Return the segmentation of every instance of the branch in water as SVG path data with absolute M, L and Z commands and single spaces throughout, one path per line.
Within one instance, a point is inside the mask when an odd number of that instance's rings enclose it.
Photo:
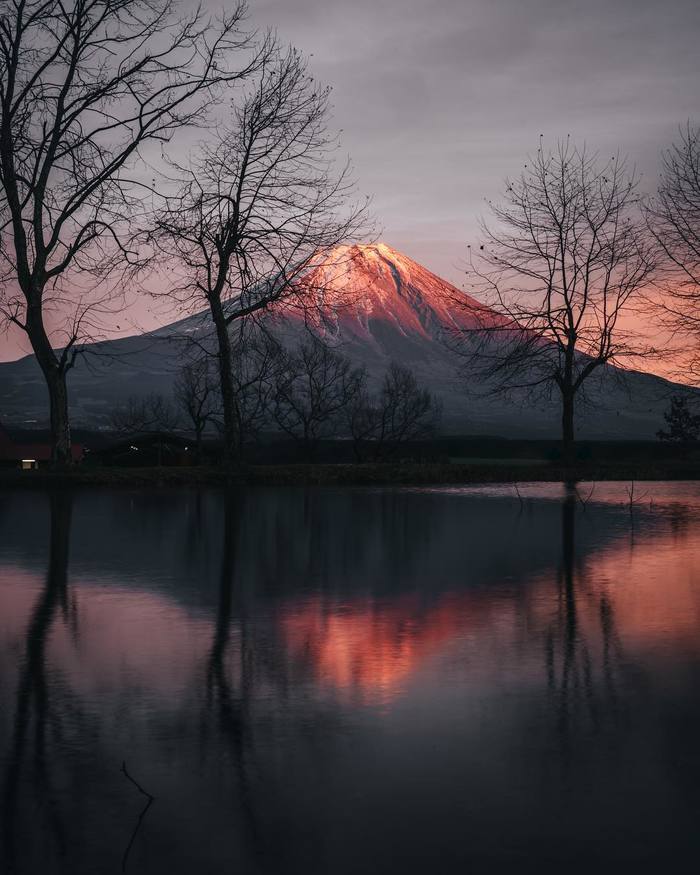
M 141 794 L 147 798 L 146 804 L 139 816 L 122 859 L 122 872 L 126 871 L 129 854 L 146 813 L 155 799 L 155 797 L 149 793 L 131 776 L 127 770 L 125 761 L 122 762 L 121 771 L 125 776 L 137 789 Z

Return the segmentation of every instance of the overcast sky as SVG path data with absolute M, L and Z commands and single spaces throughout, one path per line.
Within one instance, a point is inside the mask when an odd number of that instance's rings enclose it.
M 700 120 L 700 0 L 417 0 L 250 0 L 250 16 L 256 26 L 276 28 L 279 35 L 309 55 L 313 73 L 333 87 L 334 124 L 343 130 L 343 147 L 353 159 L 360 190 L 374 197 L 374 211 L 386 241 L 453 282 L 461 283 L 460 268 L 467 242 L 475 242 L 477 217 L 484 212 L 484 199 L 497 197 L 504 175 L 516 173 L 542 133 L 550 144 L 567 135 L 608 157 L 620 148 L 644 174 L 644 185 L 651 190 L 658 172 L 658 155 L 688 119 Z M 206 0 L 213 10 L 221 0 Z M 3 358 L 14 357 L 7 346 Z
M 353 159 L 361 189 L 374 196 L 375 211 L 386 241 L 456 282 L 466 241 L 474 238 L 476 217 L 484 212 L 484 198 L 497 196 L 504 175 L 517 172 L 542 132 L 550 143 L 567 134 L 608 156 L 619 148 L 637 164 L 650 188 L 658 172 L 658 154 L 687 119 L 700 117 L 700 1 L 692 0 L 429 0 L 250 0 L 254 23 L 276 26 L 280 35 L 310 54 L 314 71 L 334 88 L 335 121 L 343 131 L 343 144 Z

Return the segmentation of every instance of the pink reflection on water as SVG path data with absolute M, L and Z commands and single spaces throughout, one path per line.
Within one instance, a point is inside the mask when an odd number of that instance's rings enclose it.
M 320 596 L 283 599 L 271 613 L 251 614 L 245 634 L 256 660 L 260 658 L 259 630 L 272 631 L 274 644 L 283 657 L 278 670 L 297 683 L 310 683 L 316 693 L 350 703 L 389 703 L 405 692 L 410 684 L 438 682 L 445 666 L 478 683 L 491 683 L 500 678 L 542 677 L 542 643 L 553 628 L 562 630 L 572 605 L 563 595 L 561 570 L 552 569 L 528 581 L 504 582 L 429 598 L 409 593 L 381 599 L 365 597 L 340 601 Z M 214 641 L 216 618 L 185 607 L 167 595 L 124 587 L 118 583 L 71 582 L 69 611 L 57 610 L 47 633 L 46 662 L 61 672 L 74 690 L 87 697 L 108 693 L 139 691 L 167 702 L 185 698 L 187 691 L 201 688 Z M 700 534 L 689 524 L 678 529 L 635 539 L 633 530 L 609 548 L 582 557 L 572 570 L 578 638 L 588 642 L 592 656 L 602 653 L 601 610 L 604 605 L 619 645 L 639 656 L 652 651 L 699 653 L 700 641 Z M 6 566 L 0 579 L 0 651 L 7 666 L 22 658 L 33 611 L 43 592 L 42 578 L 18 567 Z M 242 668 L 239 647 L 243 634 L 241 623 L 231 616 L 223 658 L 228 675 L 241 677 Z M 261 690 L 274 688 L 264 669 L 255 676 Z
M 386 703 L 397 697 L 436 657 L 445 655 L 455 644 L 462 652 L 480 641 L 484 628 L 493 630 L 487 649 L 492 653 L 496 644 L 504 645 L 513 638 L 517 621 L 515 606 L 490 598 L 485 592 L 449 594 L 426 606 L 418 596 L 407 595 L 388 600 L 358 599 L 339 604 L 318 597 L 285 605 L 279 616 L 281 632 L 287 650 L 293 660 L 307 663 L 320 690 L 339 692 L 344 698 L 367 703 Z
M 194 616 L 175 601 L 159 594 L 129 589 L 116 585 L 100 586 L 81 583 L 70 587 L 70 604 L 67 611 L 57 610 L 48 631 L 46 643 L 46 663 L 60 669 L 75 691 L 87 695 L 125 687 L 147 688 L 150 694 L 168 698 L 178 696 L 192 683 L 210 647 L 211 625 L 209 618 Z M 0 587 L 0 634 L 4 652 L 20 655 L 25 647 L 24 637 L 30 625 L 32 613 L 42 593 L 42 586 L 36 577 L 20 568 L 4 567 Z

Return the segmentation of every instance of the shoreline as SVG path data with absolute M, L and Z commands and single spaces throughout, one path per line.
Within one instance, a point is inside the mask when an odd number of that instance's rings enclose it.
M 66 471 L 38 470 L 34 471 L 0 470 L 0 488 L 90 487 L 95 486 L 128 487 L 157 487 L 296 486 L 409 486 L 470 485 L 503 483 L 585 481 L 607 481 L 700 480 L 700 462 L 680 461 L 657 463 L 638 463 L 580 464 L 569 468 L 555 464 L 470 464 L 464 463 L 304 464 L 247 466 L 235 471 L 206 467 L 175 467 L 145 468 L 87 467 Z

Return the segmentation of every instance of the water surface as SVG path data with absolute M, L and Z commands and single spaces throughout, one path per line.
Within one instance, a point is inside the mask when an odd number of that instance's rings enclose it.
M 577 495 L 558 485 L 408 490 L 256 489 L 229 495 L 221 491 L 84 491 L 74 495 L 22 491 L 0 495 L 0 871 L 11 873 L 272 873 L 579 872 L 686 871 L 700 851 L 700 701 L 700 485 L 659 483 L 582 485 Z

